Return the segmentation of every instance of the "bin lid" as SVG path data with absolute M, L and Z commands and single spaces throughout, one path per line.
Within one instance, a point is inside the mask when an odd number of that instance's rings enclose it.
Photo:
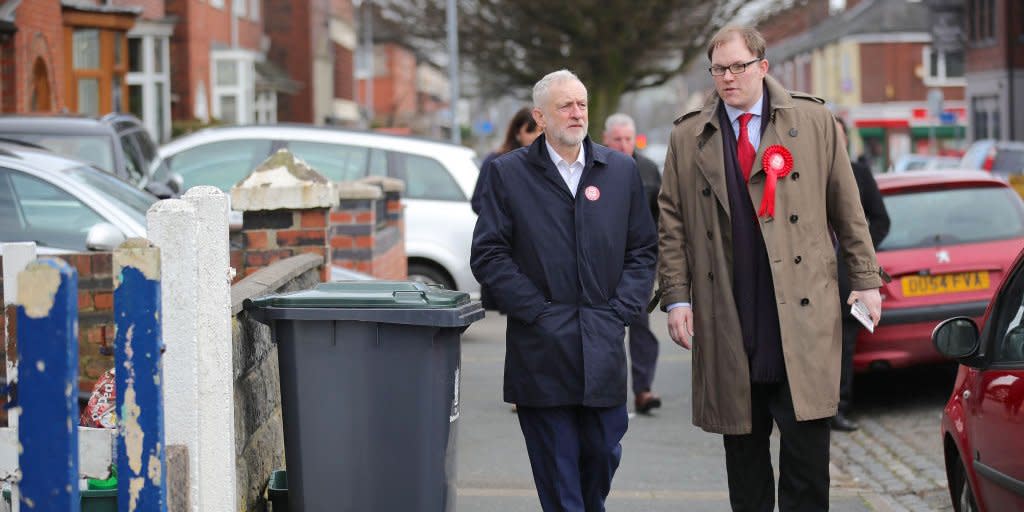
M 276 295 L 272 295 L 253 299 L 253 305 L 263 308 L 362 308 L 387 309 L 444 309 L 457 308 L 470 302 L 469 294 L 411 281 L 378 281 L 352 280 L 321 283 L 311 289 Z

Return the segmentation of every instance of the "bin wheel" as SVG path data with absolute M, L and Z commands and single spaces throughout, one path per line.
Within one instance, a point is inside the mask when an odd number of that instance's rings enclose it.
M 408 266 L 408 280 L 428 284 L 437 284 L 443 286 L 445 289 L 454 290 L 455 288 L 453 281 L 444 271 L 431 264 L 415 263 L 410 262 Z

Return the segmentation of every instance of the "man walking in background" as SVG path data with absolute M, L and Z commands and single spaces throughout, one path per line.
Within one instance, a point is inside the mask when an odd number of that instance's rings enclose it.
M 648 314 L 641 314 L 629 329 L 629 349 L 635 412 L 646 415 L 652 410 L 661 406 L 661 399 L 652 390 L 659 348 L 657 338 L 650 329 Z M 603 135 L 603 143 L 610 148 L 621 152 L 634 158 L 643 183 L 645 194 L 656 226 L 658 213 L 657 197 L 661 186 L 661 177 L 656 163 L 640 154 L 635 150 L 636 138 L 636 130 L 634 120 L 625 113 L 615 113 L 607 118 Z M 653 279 L 649 287 L 653 290 Z

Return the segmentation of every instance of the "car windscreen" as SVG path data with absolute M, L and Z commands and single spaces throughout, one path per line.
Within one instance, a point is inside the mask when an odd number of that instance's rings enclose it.
M 1014 190 L 1006 187 L 974 187 L 919 191 L 889 194 L 884 197 L 885 206 L 891 220 L 891 230 L 880 245 L 879 250 L 906 249 L 983 242 L 1024 237 L 1024 205 Z
M 38 145 L 56 153 L 92 164 L 108 172 L 115 172 L 115 163 L 113 139 L 103 135 L 73 135 L 51 134 L 5 133 L 3 137 L 8 137 Z
M 68 170 L 66 175 L 73 180 L 86 185 L 105 198 L 121 207 L 120 209 L 142 225 L 146 224 L 146 213 L 151 205 L 157 201 L 156 197 L 133 187 L 129 184 L 108 174 L 89 168 L 82 167 Z
M 998 173 L 1018 173 L 1024 170 L 1024 148 L 1000 148 L 997 152 L 991 170 Z

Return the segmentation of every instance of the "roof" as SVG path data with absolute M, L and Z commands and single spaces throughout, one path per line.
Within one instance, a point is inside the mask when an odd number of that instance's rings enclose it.
M 300 90 L 303 84 L 293 79 L 285 71 L 269 60 L 255 61 L 256 81 L 257 90 L 263 88 L 287 94 L 294 94 Z
M 911 172 L 876 175 L 876 181 L 882 194 L 905 191 L 912 189 L 919 189 L 942 188 L 952 186 L 971 187 L 986 186 L 1009 187 L 1007 183 L 987 172 L 981 171 L 951 170 L 938 170 L 934 171 L 915 171 Z
M 455 150 L 474 153 L 472 149 L 464 146 L 442 141 L 411 136 L 390 134 L 368 131 L 347 129 L 331 126 L 319 126 L 304 124 L 279 123 L 277 124 L 222 126 L 207 128 L 181 137 L 164 145 L 161 149 L 174 147 L 177 141 L 194 137 L 207 136 L 213 138 L 218 134 L 245 134 L 249 136 L 285 139 L 303 134 L 315 134 L 322 135 L 339 134 L 352 137 L 351 143 L 397 150 L 404 149 L 426 154 L 440 150 Z
M 783 62 L 793 57 L 827 45 L 845 37 L 870 34 L 893 34 L 920 33 L 930 35 L 931 12 L 926 3 L 903 0 L 864 0 L 853 7 L 839 14 L 827 18 L 812 29 L 786 39 L 769 47 L 766 54 L 770 61 Z
M 39 133 L 84 134 L 95 134 L 112 135 L 114 129 L 109 125 L 94 118 L 79 116 L 49 115 L 1 115 L 0 120 L 0 133 L 22 132 Z

